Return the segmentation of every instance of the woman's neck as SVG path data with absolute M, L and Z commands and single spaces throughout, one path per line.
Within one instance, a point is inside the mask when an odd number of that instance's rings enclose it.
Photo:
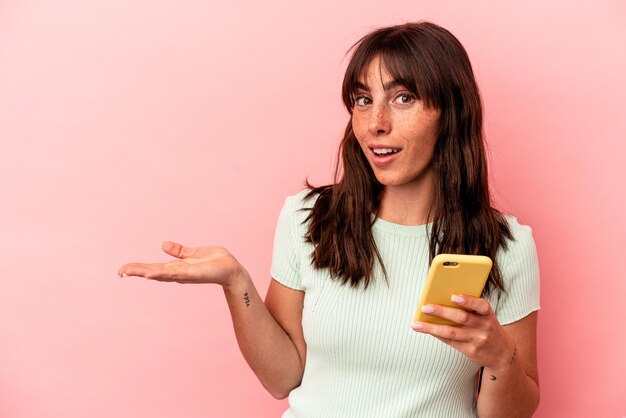
M 429 214 L 432 205 L 434 193 L 434 188 L 431 183 L 429 186 L 416 188 L 408 185 L 398 186 L 385 186 L 382 192 L 381 200 L 377 215 L 377 217 L 389 222 L 404 225 L 422 225 L 432 222 L 432 213 L 429 219 Z

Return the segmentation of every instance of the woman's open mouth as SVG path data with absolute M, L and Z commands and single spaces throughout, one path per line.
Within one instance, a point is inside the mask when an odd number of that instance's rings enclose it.
M 370 148 L 373 156 L 372 159 L 373 163 L 378 167 L 383 167 L 388 165 L 397 157 L 401 150 L 400 148 Z

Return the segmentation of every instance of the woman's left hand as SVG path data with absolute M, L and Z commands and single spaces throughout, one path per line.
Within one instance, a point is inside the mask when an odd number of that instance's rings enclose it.
M 440 305 L 424 305 L 421 311 L 429 315 L 447 319 L 459 324 L 458 326 L 437 324 L 426 322 L 417 322 L 410 325 L 415 331 L 430 334 L 464 354 L 472 361 L 477 364 L 498 372 L 505 371 L 510 365 L 511 359 L 515 352 L 515 344 L 498 321 L 488 301 L 484 299 L 465 295 L 453 295 L 451 301 L 465 309 Z

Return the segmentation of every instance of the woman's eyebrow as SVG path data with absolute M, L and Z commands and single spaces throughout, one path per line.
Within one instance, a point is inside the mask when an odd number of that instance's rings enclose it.
M 355 90 L 362 90 L 369 91 L 369 87 L 365 84 L 357 81 L 354 86 L 355 88 Z
M 384 90 L 387 91 L 400 86 L 404 86 L 403 83 L 402 83 L 397 80 L 393 80 L 386 82 L 383 86 Z M 370 89 L 368 85 L 357 81 L 355 84 L 356 89 L 368 91 L 370 91 Z

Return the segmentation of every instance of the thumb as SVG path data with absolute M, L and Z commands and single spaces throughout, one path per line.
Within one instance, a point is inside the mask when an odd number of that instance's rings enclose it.
M 186 247 L 178 243 L 169 241 L 164 241 L 161 245 L 162 250 L 166 253 L 180 259 L 184 258 L 189 257 L 193 254 L 194 250 L 193 248 Z

